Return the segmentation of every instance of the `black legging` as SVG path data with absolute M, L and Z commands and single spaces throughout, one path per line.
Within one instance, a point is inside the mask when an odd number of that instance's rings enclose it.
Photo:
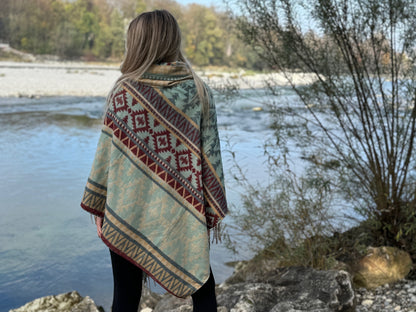
M 127 260 L 110 250 L 112 264 L 114 284 L 114 291 L 112 308 L 112 312 L 137 312 L 141 296 L 142 288 L 142 278 L 143 274 L 142 270 Z M 210 276 L 206 283 L 196 292 L 192 296 L 194 312 L 217 312 L 217 304 L 215 294 L 215 281 L 211 270 Z

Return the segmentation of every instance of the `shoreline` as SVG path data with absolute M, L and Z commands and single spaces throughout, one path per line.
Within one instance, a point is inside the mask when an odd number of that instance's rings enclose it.
M 105 97 L 120 74 L 118 66 L 112 65 L 81 63 L 83 62 L 22 62 L 0 61 L 0 97 L 27 97 L 60 96 L 101 96 Z M 283 73 L 277 73 L 246 75 L 243 70 L 238 73 L 209 70 L 197 70 L 197 74 L 213 89 L 253 89 L 264 88 L 270 86 L 288 86 L 289 84 Z M 290 77 L 295 84 L 300 85 L 310 84 L 314 80 L 312 74 L 298 73 L 293 73 Z

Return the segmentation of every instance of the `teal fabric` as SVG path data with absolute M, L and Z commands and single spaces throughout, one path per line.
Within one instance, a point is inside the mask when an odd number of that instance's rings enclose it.
M 201 104 L 195 98 L 197 91 L 190 72 L 183 63 L 172 63 L 153 66 L 141 80 L 124 82 L 113 90 L 93 164 L 81 205 L 85 210 L 104 218 L 102 239 L 111 249 L 138 266 L 170 292 L 180 297 L 189 296 L 202 286 L 210 276 L 208 230 L 216 228 L 228 211 L 224 187 L 224 180 L 214 100 L 210 95 L 210 118 L 203 118 Z

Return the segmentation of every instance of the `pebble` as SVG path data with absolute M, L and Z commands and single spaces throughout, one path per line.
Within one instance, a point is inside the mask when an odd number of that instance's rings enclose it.
M 361 304 L 364 306 L 369 306 L 373 305 L 373 300 L 369 299 L 365 299 L 367 300 L 363 300 Z
M 356 312 L 416 312 L 416 280 L 402 280 L 394 284 L 381 286 L 375 289 L 369 290 L 362 288 L 356 290 L 357 303 Z

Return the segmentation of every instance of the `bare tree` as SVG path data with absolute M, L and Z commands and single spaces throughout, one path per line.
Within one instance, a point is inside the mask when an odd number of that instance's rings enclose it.
M 285 74 L 299 100 L 285 105 L 272 104 L 278 144 L 284 144 L 288 134 L 301 145 L 305 158 L 310 159 L 314 167 L 330 172 L 331 193 L 342 194 L 344 201 L 352 205 L 360 214 L 362 223 L 370 226 L 379 244 L 395 245 L 408 250 L 416 257 L 416 160 L 415 155 L 416 113 L 415 47 L 416 41 L 416 3 L 411 0 L 247 0 L 243 1 L 227 1 L 230 7 L 235 8 L 234 15 L 241 39 L 256 50 L 261 58 L 271 67 Z M 313 74 L 315 82 L 307 86 L 297 86 L 291 77 L 294 70 Z M 280 116 L 290 116 L 290 122 L 300 125 L 296 134 Z

